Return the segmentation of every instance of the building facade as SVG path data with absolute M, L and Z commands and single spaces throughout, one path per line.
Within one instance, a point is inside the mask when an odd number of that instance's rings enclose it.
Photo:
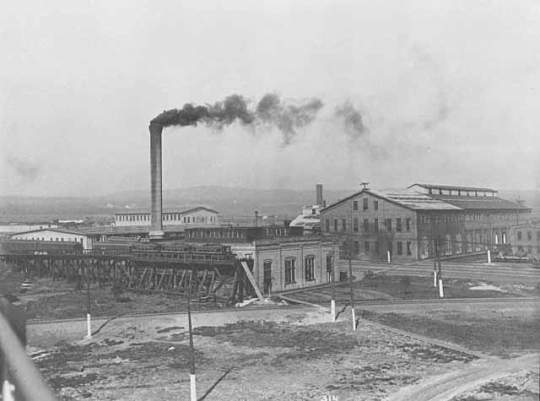
M 422 184 L 415 184 L 406 189 L 384 191 L 364 189 L 322 210 L 321 215 L 323 236 L 336 238 L 342 251 L 342 255 L 356 259 L 379 260 L 418 260 L 434 257 L 438 253 L 443 256 L 458 255 L 483 251 L 495 246 L 509 243 L 509 232 L 514 225 L 530 220 L 532 210 L 522 205 L 499 198 L 496 191 L 486 188 L 442 186 Z
M 301 227 L 269 226 L 271 227 L 225 227 L 205 229 L 201 228 L 188 229 L 185 233 L 185 241 L 190 242 L 219 243 L 224 245 L 231 246 L 232 252 L 240 258 L 253 259 L 253 274 L 258 286 L 265 295 L 275 292 L 309 287 L 324 284 L 331 282 L 333 273 L 339 278 L 339 273 L 335 271 L 336 261 L 339 257 L 339 249 L 332 239 L 325 239 L 318 236 L 303 236 Z
M 10 236 L 11 239 L 22 240 L 30 240 L 56 242 L 77 242 L 82 244 L 84 250 L 88 250 L 92 249 L 92 239 L 87 235 L 81 232 L 59 229 L 46 228 L 18 233 Z
M 162 220 L 163 226 L 179 226 L 186 227 L 209 226 L 219 226 L 219 215 L 217 211 L 204 207 L 197 207 L 184 211 L 171 211 L 162 213 Z M 150 226 L 151 222 L 151 214 L 148 212 L 128 212 L 124 213 L 115 213 L 115 226 L 120 227 Z
M 515 225 L 510 232 L 510 242 L 512 245 L 512 250 L 514 254 L 531 258 L 540 259 L 540 223 L 528 223 L 530 224 Z

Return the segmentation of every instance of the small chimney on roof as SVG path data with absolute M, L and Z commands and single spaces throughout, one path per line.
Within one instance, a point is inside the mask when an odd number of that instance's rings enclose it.
M 362 182 L 361 185 L 363 186 L 363 190 L 369 190 L 369 182 Z
M 321 184 L 316 184 L 316 205 L 323 205 L 323 185 Z

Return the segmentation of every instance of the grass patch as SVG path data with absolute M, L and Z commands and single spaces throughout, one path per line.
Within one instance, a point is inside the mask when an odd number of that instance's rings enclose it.
M 316 359 L 331 354 L 348 351 L 360 345 L 356 336 L 346 334 L 320 328 L 289 325 L 284 323 L 241 321 L 232 324 L 216 327 L 203 326 L 194 329 L 194 334 L 202 336 L 212 337 L 218 341 L 229 342 L 234 345 L 255 348 L 268 347 L 289 348 L 288 352 L 277 355 L 271 364 L 280 365 L 291 359 Z
M 174 312 L 187 310 L 186 300 L 175 296 L 163 294 L 138 294 L 130 293 L 130 302 L 119 302 L 110 288 L 91 288 L 91 312 L 94 317 L 107 316 L 116 316 L 129 313 L 151 313 Z M 87 312 L 87 295 L 84 289 L 79 291 L 71 290 L 67 293 L 59 294 L 50 294 L 45 298 L 30 300 L 27 305 L 27 319 L 61 319 L 85 317 Z M 202 309 L 216 309 L 220 307 L 213 304 L 193 303 L 191 307 L 195 310 Z
M 62 376 L 60 375 L 49 378 L 49 383 L 52 385 L 53 389 L 57 391 L 63 388 L 68 387 L 75 388 L 84 385 L 92 383 L 96 381 L 104 378 L 104 376 L 93 373 L 89 373 L 87 374 L 78 374 L 67 376 Z
M 433 287 L 433 279 L 429 277 L 406 276 L 396 275 L 372 275 L 364 278 L 353 283 L 354 298 L 357 302 L 377 300 L 408 299 L 439 299 L 438 288 Z M 470 288 L 481 283 L 477 281 L 454 279 L 444 279 L 444 286 L 445 298 L 503 298 L 520 296 L 524 295 L 517 290 L 506 292 L 491 290 L 471 290 Z M 319 304 L 328 303 L 332 296 L 332 287 L 316 288 L 290 294 L 292 298 L 307 302 Z M 335 287 L 336 303 L 345 304 L 350 301 L 350 287 L 346 284 L 340 284 Z M 531 295 L 538 295 L 538 290 L 531 292 Z
M 538 334 L 540 330 L 540 322 L 537 318 L 517 317 L 506 317 L 502 316 L 485 318 L 476 315 L 458 314 L 442 315 L 435 318 L 420 315 L 391 313 L 377 313 L 363 310 L 363 318 L 403 330 L 461 345 L 472 350 L 491 353 L 504 357 L 508 357 L 515 353 L 521 353 L 525 351 L 535 352 L 540 346 L 540 338 Z
M 433 277 L 403 276 L 393 276 L 375 275 L 354 283 L 354 289 L 362 289 L 373 290 L 387 294 L 397 298 L 408 299 L 432 299 L 439 298 L 438 289 L 433 286 Z M 446 298 L 502 298 L 515 296 L 515 294 L 493 290 L 479 291 L 469 289 L 477 284 L 471 285 L 471 280 L 453 279 L 444 279 L 444 290 Z

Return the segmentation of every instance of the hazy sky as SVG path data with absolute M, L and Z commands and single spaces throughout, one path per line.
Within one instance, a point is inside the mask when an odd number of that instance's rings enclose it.
M 193 128 L 167 128 L 164 132 L 164 188 L 173 189 L 196 185 L 220 185 L 265 188 L 312 188 L 318 182 L 329 188 L 358 188 L 361 181 L 369 181 L 374 188 L 403 187 L 416 182 L 484 186 L 502 189 L 539 188 L 540 178 L 540 1 L 380 1 L 158 1 L 127 0 L 109 1 L 7 1 L 0 5 L 0 194 L 41 195 L 101 195 L 124 189 L 149 189 L 149 121 L 164 110 L 179 107 L 189 102 L 212 103 L 236 93 L 254 101 L 270 91 L 286 99 L 320 98 L 325 105 L 314 122 L 298 130 L 290 145 L 285 145 L 279 132 L 269 128 L 248 130 L 236 123 L 219 132 L 204 126 Z M 336 108 L 349 100 L 360 113 L 368 132 L 353 140 L 341 120 L 334 115 Z

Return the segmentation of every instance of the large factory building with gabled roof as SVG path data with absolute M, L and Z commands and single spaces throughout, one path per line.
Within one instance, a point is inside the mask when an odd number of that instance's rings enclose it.
M 485 188 L 423 184 L 414 184 L 406 189 L 394 190 L 373 190 L 365 188 L 321 210 L 322 234 L 327 237 L 334 237 L 340 243 L 341 255 L 355 259 L 384 260 L 418 260 L 435 257 L 437 251 L 442 256 L 450 256 L 483 252 L 488 249 L 501 251 L 509 246 L 509 234 L 514 226 L 529 222 L 531 218 L 531 209 L 521 204 L 499 198 L 496 190 Z

